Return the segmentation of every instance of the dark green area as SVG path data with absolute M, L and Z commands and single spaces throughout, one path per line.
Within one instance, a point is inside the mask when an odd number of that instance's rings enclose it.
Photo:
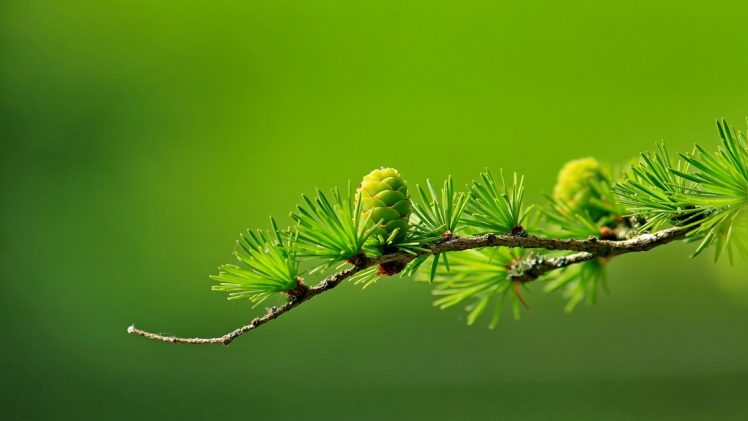
M 608 162 L 626 162 L 664 138 L 672 151 L 688 151 L 694 141 L 710 148 L 719 142 L 713 119 L 724 116 L 742 129 L 748 110 L 748 2 L 575 2 L 374 2 L 171 2 L 5 1 L 0 4 L 0 361 L 0 414 L 5 418 L 447 418 L 607 419 L 628 418 L 745 418 L 748 381 L 748 263 L 712 265 L 710 254 L 689 261 L 690 246 L 675 245 L 612 262 L 609 279 L 613 294 L 567 316 L 561 298 L 530 285 L 532 312 L 516 323 L 507 316 L 495 331 L 465 326 L 463 310 L 433 310 L 427 285 L 387 278 L 363 291 L 347 283 L 225 348 L 179 346 L 151 342 L 125 334 L 128 324 L 180 335 L 218 335 L 243 323 L 262 310 L 210 291 L 209 274 L 231 259 L 231 249 L 241 229 L 266 226 L 270 213 L 284 223 L 302 193 L 358 180 L 376 166 L 394 166 L 413 185 L 430 177 L 438 183 L 450 173 L 461 187 L 486 167 L 524 172 L 530 202 L 551 191 L 558 170 L 567 160 L 591 155 Z

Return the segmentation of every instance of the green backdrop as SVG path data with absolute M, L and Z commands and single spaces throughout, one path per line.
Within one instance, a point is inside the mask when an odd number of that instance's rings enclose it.
M 452 174 L 462 186 L 486 166 L 525 173 L 530 201 L 551 190 L 558 168 L 569 159 L 590 155 L 609 162 L 625 162 L 663 138 L 673 150 L 688 151 L 695 140 L 712 148 L 718 140 L 713 119 L 724 116 L 743 129 L 748 109 L 748 2 L 576 2 L 386 1 L 376 2 L 212 1 L 43 2 L 6 0 L 0 3 L 0 339 L 0 414 L 7 418 L 372 418 L 504 418 L 573 419 L 745 417 L 748 380 L 748 263 L 712 265 L 710 255 L 688 260 L 692 246 L 676 245 L 618 259 L 610 265 L 611 294 L 566 316 L 561 298 L 531 285 L 532 312 L 517 323 L 506 318 L 496 330 L 464 326 L 464 311 L 432 309 L 429 286 L 397 278 L 384 280 L 366 290 L 347 283 L 225 348 L 164 345 L 125 334 L 128 325 L 180 335 L 221 335 L 262 311 L 210 291 L 209 275 L 228 260 L 240 230 L 265 225 L 271 213 L 284 221 L 302 193 L 346 183 L 381 165 L 396 166 L 411 184 Z

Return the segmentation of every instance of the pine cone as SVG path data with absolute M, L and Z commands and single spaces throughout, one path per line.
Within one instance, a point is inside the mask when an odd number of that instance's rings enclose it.
M 386 240 L 395 229 L 399 229 L 394 241 L 403 239 L 408 229 L 408 221 L 411 210 L 411 205 L 408 195 L 407 185 L 396 169 L 383 167 L 374 170 L 364 177 L 358 189 L 364 217 L 370 216 L 369 226 L 378 225 L 373 234 L 374 238 L 380 236 Z
M 607 182 L 607 178 L 604 172 L 603 168 L 597 160 L 593 158 L 583 158 L 581 159 L 573 160 L 566 163 L 559 173 L 557 183 L 554 189 L 553 195 L 555 199 L 569 207 L 573 212 L 578 213 L 589 212 L 590 216 L 596 221 L 605 216 L 607 216 L 608 212 L 593 204 L 593 199 L 606 200 L 591 186 L 590 182 L 597 181 L 603 183 Z

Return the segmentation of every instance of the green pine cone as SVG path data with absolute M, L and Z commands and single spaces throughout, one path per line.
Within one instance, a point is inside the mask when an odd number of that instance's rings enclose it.
M 608 211 L 599 207 L 594 204 L 593 199 L 604 200 L 590 183 L 596 181 L 603 183 L 607 182 L 607 177 L 601 164 L 595 158 L 584 158 L 573 160 L 566 163 L 559 173 L 557 183 L 554 189 L 553 196 L 555 200 L 566 205 L 575 213 L 589 212 L 590 216 L 596 221 L 608 214 Z
M 372 236 L 387 239 L 397 228 L 398 232 L 393 239 L 396 241 L 403 239 L 408 229 L 408 222 L 411 210 L 411 205 L 406 184 L 396 169 L 383 167 L 374 170 L 364 177 L 357 191 L 360 195 L 363 217 L 369 217 L 369 226 L 377 225 Z

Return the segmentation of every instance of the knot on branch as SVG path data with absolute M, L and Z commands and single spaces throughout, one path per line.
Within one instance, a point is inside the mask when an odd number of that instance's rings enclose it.
M 382 263 L 378 265 L 377 275 L 382 276 L 392 276 L 397 274 L 403 271 L 408 263 L 398 260 L 391 261 Z
M 297 277 L 296 282 L 296 286 L 294 289 L 284 292 L 289 296 L 291 301 L 297 301 L 302 300 L 306 298 L 309 292 L 309 288 L 303 281 L 302 277 Z
M 362 253 L 347 260 L 347 262 L 356 267 L 362 268 L 367 266 L 371 263 L 370 262 L 371 259 L 364 254 Z
M 522 225 L 518 225 L 514 227 L 509 231 L 509 235 L 516 237 L 526 237 L 529 235 Z

